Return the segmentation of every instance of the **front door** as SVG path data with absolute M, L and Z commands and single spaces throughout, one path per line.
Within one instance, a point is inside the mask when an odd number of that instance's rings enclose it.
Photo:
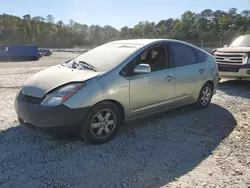
M 147 74 L 132 74 L 130 77 L 130 110 L 132 118 L 143 115 L 160 110 L 168 106 L 170 107 L 172 99 L 174 98 L 174 87 L 175 83 L 174 74 L 174 68 L 169 68 L 168 53 L 167 49 L 163 46 L 158 46 L 146 50 L 135 59 L 131 67 L 133 70 L 135 66 L 139 64 L 149 64 L 151 67 L 151 73 Z

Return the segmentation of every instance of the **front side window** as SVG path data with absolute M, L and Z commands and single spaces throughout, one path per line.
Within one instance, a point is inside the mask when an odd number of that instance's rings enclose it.
M 162 70 L 167 68 L 167 56 L 165 47 L 161 46 L 157 47 L 155 47 L 151 49 L 146 50 L 136 58 L 133 62 L 133 69 L 136 65 L 143 64 L 148 64 L 151 66 L 151 70 L 152 72 L 155 71 Z
M 197 62 L 195 53 L 193 49 L 191 47 L 184 44 L 178 43 L 171 43 L 171 45 L 170 45 L 172 50 L 174 62 L 176 67 L 178 67 L 188 65 L 195 64 Z

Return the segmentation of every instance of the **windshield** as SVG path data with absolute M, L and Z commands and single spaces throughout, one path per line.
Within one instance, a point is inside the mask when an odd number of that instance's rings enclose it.
M 241 36 L 234 40 L 230 46 L 233 47 L 250 47 L 250 35 L 243 35 L 245 36 Z
M 102 71 L 106 71 L 110 70 L 118 65 L 127 58 L 135 52 L 142 45 L 128 44 L 108 43 L 93 49 L 85 53 L 66 63 L 66 66 L 72 68 L 76 68 L 75 64 L 84 63 L 85 65 L 87 64 L 92 67 L 95 68 L 91 70 Z

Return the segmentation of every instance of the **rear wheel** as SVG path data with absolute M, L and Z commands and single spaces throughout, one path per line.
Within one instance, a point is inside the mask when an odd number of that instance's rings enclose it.
M 120 115 L 118 107 L 112 103 L 108 102 L 103 102 L 94 106 L 88 115 L 82 127 L 80 135 L 83 139 L 87 141 L 91 144 L 101 144 L 106 143 L 113 139 L 117 134 L 120 124 Z
M 213 93 L 213 88 L 211 84 L 207 83 L 202 87 L 202 88 L 200 92 L 199 97 L 196 103 L 197 108 L 203 109 L 204 108 L 208 107 L 211 101 Z

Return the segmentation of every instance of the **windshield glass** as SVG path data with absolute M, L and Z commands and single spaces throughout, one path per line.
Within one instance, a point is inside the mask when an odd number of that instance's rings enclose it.
M 67 63 L 66 64 L 67 67 L 73 68 L 77 67 L 74 65 L 79 63 L 83 62 L 91 66 L 97 71 L 106 71 L 110 70 L 118 65 L 127 58 L 135 52 L 142 45 L 128 44 L 108 43 L 93 49 L 79 56 L 72 60 Z
M 243 35 L 245 36 L 241 36 L 234 40 L 232 44 L 229 46 L 234 47 L 250 47 L 250 35 Z

